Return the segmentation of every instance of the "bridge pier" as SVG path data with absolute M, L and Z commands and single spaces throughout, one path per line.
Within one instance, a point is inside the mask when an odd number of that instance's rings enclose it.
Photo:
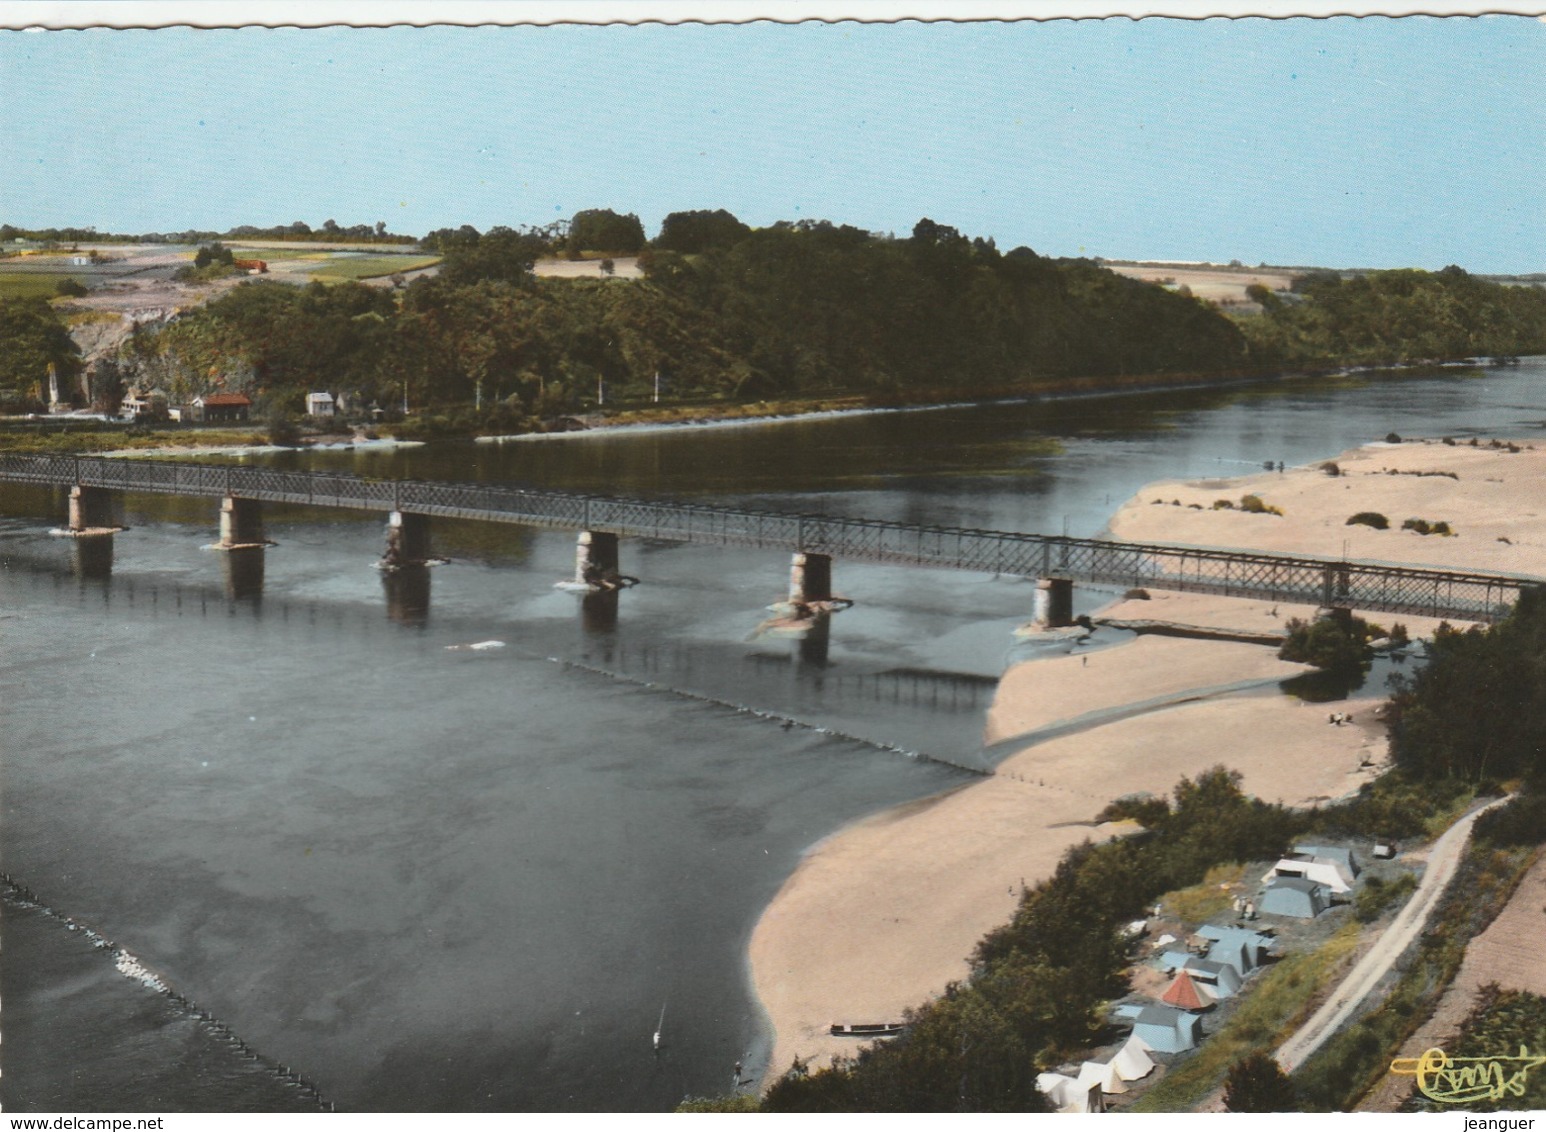
M 424 514 L 394 511 L 388 517 L 386 549 L 378 565 L 385 569 L 398 569 L 409 566 L 422 566 L 431 561 L 430 544 L 430 516 Z
M 788 602 L 797 606 L 819 601 L 830 601 L 832 597 L 832 557 L 826 554 L 806 552 L 797 552 L 792 556 Z
M 257 500 L 227 496 L 222 499 L 220 523 L 220 540 L 215 549 L 228 550 L 260 549 L 273 544 L 265 539 L 262 516 L 262 503 Z
M 67 533 L 77 536 L 110 534 L 123 528 L 113 520 L 113 497 L 110 489 L 80 485 L 70 487 Z
M 1049 577 L 1038 579 L 1034 607 L 1034 623 L 1042 628 L 1058 628 L 1074 624 L 1073 605 L 1073 583 L 1071 579 Z
M 618 549 L 619 537 L 614 533 L 584 530 L 580 532 L 577 540 L 576 561 L 574 580 L 575 584 L 596 586 L 618 578 L 619 553 Z

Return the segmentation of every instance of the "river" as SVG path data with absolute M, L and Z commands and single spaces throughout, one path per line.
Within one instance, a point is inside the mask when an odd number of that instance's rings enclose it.
M 835 617 L 824 649 L 756 632 L 787 584 L 788 560 L 767 552 L 625 540 L 621 570 L 642 579 L 608 615 L 551 586 L 574 571 L 572 534 L 436 520 L 435 549 L 451 560 L 406 589 L 377 572 L 383 516 L 271 507 L 260 575 L 207 548 L 217 533 L 213 501 L 129 496 L 109 566 L 84 545 L 48 535 L 64 514 L 58 492 L 5 487 L 0 512 L 0 682 L 4 697 L 3 868 L 47 907 L 116 941 L 180 997 L 148 1020 L 144 989 L 69 958 L 60 919 L 7 930 L 5 1108 L 14 1112 L 110 1099 L 116 1108 L 278 1108 L 267 1069 L 233 1069 L 189 1052 L 200 1011 L 274 1065 L 288 1066 L 340 1110 L 656 1110 L 732 1088 L 732 1066 L 759 1078 L 769 1038 L 745 971 L 745 946 L 755 920 L 810 846 L 861 815 L 969 783 L 986 763 L 979 736 L 996 677 L 1016 654 L 1010 631 L 1030 616 L 1033 588 L 1027 580 L 837 562 L 833 587 L 857 602 Z M 780 424 L 262 457 L 272 462 L 382 476 L 493 481 L 957 526 L 1096 535 L 1118 505 L 1152 479 L 1227 475 L 1324 459 L 1387 434 L 1532 437 L 1541 429 L 1546 361 L 1500 369 L 1306 380 L 1221 392 L 878 414 Z M 67 1015 L 92 1034 L 101 1072 L 82 1075 L 58 1038 Z M 1113 595 L 1085 589 L 1078 608 L 1090 610 Z

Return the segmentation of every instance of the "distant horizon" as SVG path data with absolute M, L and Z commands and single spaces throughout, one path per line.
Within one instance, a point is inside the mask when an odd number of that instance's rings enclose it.
M 1546 182 L 1546 147 L 1532 92 L 1546 84 L 1546 25 L 1525 16 L 1318 19 L 1082 20 L 1038 23 L 479 27 L 0 32 L 1 127 L 0 220 L 25 229 L 79 226 L 128 235 L 332 219 L 421 235 L 441 227 L 541 226 L 589 207 L 636 213 L 652 235 L 668 212 L 723 207 L 754 228 L 814 218 L 904 237 L 920 217 L 1043 255 L 1168 263 L 1351 265 L 1342 270 L 1461 267 L 1480 275 L 1546 273 L 1546 230 L 1537 187 Z

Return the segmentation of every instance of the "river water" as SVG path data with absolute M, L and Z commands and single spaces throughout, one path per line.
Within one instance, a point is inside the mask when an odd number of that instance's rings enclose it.
M 833 587 L 858 603 L 833 619 L 825 646 L 757 633 L 787 583 L 788 561 L 770 552 L 624 541 L 622 570 L 643 579 L 609 613 L 551 587 L 574 570 L 571 534 L 436 520 L 435 549 L 451 560 L 416 582 L 389 582 L 372 566 L 383 544 L 382 516 L 271 507 L 265 518 L 276 546 L 260 555 L 218 555 L 214 501 L 129 496 L 111 554 L 47 534 L 64 513 L 58 492 L 5 487 L 0 506 L 0 687 L 4 697 L 3 869 L 42 903 L 116 941 L 175 993 L 181 1027 L 201 1011 L 265 1059 L 240 1072 L 188 1054 L 186 1035 L 156 1046 L 120 989 L 26 965 L 11 946 L 53 956 L 44 927 L 7 935 L 5 1042 L 54 1051 L 69 1012 L 130 1052 L 97 1075 L 53 1053 L 10 1062 L 0 1088 L 7 1109 L 75 1107 L 88 1080 L 123 1108 L 273 1108 L 271 1064 L 287 1066 L 341 1110 L 655 1110 L 732 1088 L 732 1066 L 760 1077 L 769 1039 L 745 971 L 745 944 L 757 917 L 809 847 L 856 817 L 971 782 L 986 764 L 979 737 L 995 679 L 1015 654 L 1010 630 L 1030 616 L 1033 586 L 1022 579 L 837 563 Z M 384 476 L 493 481 L 959 526 L 1091 535 L 1145 482 L 1316 461 L 1387 434 L 1532 437 L 1542 428 L 1544 362 L 1503 369 L 1307 380 L 1224 392 L 895 413 L 771 425 L 267 457 L 270 461 Z M 1113 596 L 1082 590 L 1082 610 Z

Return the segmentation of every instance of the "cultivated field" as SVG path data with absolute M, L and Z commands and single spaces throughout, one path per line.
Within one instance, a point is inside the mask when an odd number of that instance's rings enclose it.
M 1272 268 L 1251 269 L 1205 264 L 1127 263 L 1102 261 L 1102 265 L 1118 274 L 1148 282 L 1158 283 L 1178 289 L 1185 285 L 1195 297 L 1223 306 L 1254 309 L 1256 305 L 1246 297 L 1246 288 L 1254 284 L 1260 284 L 1274 291 L 1287 290 L 1298 272 Z

